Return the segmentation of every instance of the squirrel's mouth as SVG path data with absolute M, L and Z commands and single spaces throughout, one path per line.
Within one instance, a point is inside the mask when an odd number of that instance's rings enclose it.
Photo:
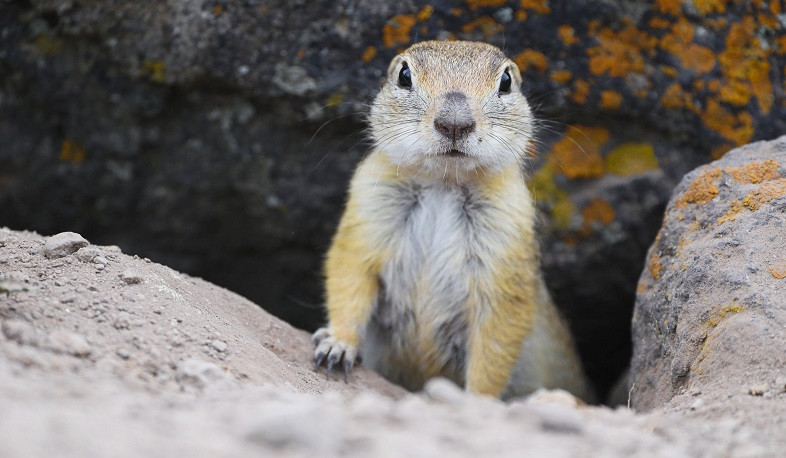
M 451 157 L 462 157 L 467 155 L 463 152 L 456 149 L 451 149 L 443 153 L 443 155 Z

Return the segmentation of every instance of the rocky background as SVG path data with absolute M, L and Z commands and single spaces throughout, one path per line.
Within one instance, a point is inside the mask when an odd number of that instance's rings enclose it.
M 549 286 L 573 325 L 589 373 L 603 391 L 627 364 L 630 353 L 629 326 L 637 279 L 672 188 L 687 171 L 722 155 L 732 147 L 785 132 L 784 81 L 786 42 L 782 1 L 675 0 L 629 1 L 468 0 L 464 2 L 213 0 L 180 1 L 0 0 L 0 224 L 47 233 L 74 229 L 96 243 L 112 244 L 228 287 L 302 328 L 312 328 L 321 321 L 320 261 L 336 223 L 351 170 L 367 148 L 362 119 L 390 58 L 410 43 L 430 38 L 483 40 L 503 47 L 524 71 L 525 87 L 542 120 L 536 159 L 530 168 L 533 191 L 543 212 L 543 260 Z

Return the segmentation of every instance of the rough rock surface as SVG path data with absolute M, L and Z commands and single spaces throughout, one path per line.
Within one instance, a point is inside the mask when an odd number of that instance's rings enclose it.
M 540 133 L 545 155 L 532 166 L 534 191 L 544 213 L 544 264 L 549 284 L 574 326 L 587 368 L 601 387 L 610 383 L 626 363 L 629 350 L 628 324 L 638 272 L 670 191 L 684 173 L 733 147 L 786 130 L 782 68 L 786 65 L 782 2 L 577 0 L 437 1 L 171 0 L 0 0 L 0 224 L 48 233 L 74 229 L 94 241 L 115 244 L 238 291 L 300 327 L 312 328 L 321 321 L 320 261 L 336 223 L 351 170 L 365 149 L 361 120 L 392 56 L 411 42 L 428 38 L 457 38 L 487 41 L 505 48 L 523 70 L 526 90 L 544 120 Z
M 786 136 L 773 141 L 754 143 L 730 152 L 721 159 L 699 168 L 687 175 L 677 187 L 665 215 L 663 226 L 649 252 L 647 264 L 639 284 L 633 323 L 634 352 L 631 371 L 633 405 L 644 410 L 666 406 L 667 410 L 690 410 L 692 416 L 711 417 L 719 409 L 737 410 L 740 416 L 752 411 L 750 422 L 760 428 L 776 427 L 782 439 L 786 434 L 786 274 Z
M 583 407 L 569 394 L 554 390 L 510 403 L 467 395 L 446 380 L 434 380 L 421 395 L 407 394 L 359 367 L 348 384 L 313 373 L 309 337 L 233 293 L 143 259 L 122 254 L 117 248 L 89 245 L 108 261 L 103 269 L 78 259 L 75 254 L 52 260 L 43 255 L 44 237 L 0 228 L 0 279 L 14 278 L 27 288 L 0 291 L 0 457 L 86 456 L 249 456 L 257 454 L 299 456 L 476 456 L 600 456 L 609 457 L 754 456 L 773 455 L 774 449 L 764 439 L 772 430 L 758 431 L 750 427 L 750 415 L 732 418 L 733 412 L 719 410 L 711 419 L 693 420 L 679 414 L 651 413 L 639 416 L 626 408 Z M 122 273 L 131 271 L 143 281 L 128 283 Z M 774 399 L 761 396 L 761 404 Z

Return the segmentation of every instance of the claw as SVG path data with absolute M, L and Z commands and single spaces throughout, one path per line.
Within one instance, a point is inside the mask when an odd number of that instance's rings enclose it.
M 327 361 L 326 373 L 326 377 L 329 381 L 330 379 L 330 375 L 332 371 L 332 369 L 336 362 L 336 358 L 329 357 Z
M 327 355 L 326 353 L 320 353 L 316 355 L 315 360 L 315 372 L 319 371 L 318 370 L 321 366 L 323 362 L 324 362 Z
M 344 374 L 344 379 L 345 383 L 348 383 L 348 377 L 353 365 L 352 361 L 346 358 L 345 359 L 343 364 Z

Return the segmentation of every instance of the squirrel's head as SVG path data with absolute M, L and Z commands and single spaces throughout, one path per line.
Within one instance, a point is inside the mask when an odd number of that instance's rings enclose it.
M 526 98 L 520 90 L 522 79 L 518 67 L 497 48 L 484 43 L 455 41 L 429 41 L 415 44 L 393 59 L 388 68 L 387 81 L 373 103 L 370 115 L 371 132 L 377 149 L 384 151 L 397 166 L 416 168 L 424 174 L 450 175 L 475 171 L 480 168 L 483 173 L 498 171 L 522 159 L 527 153 L 533 133 L 533 116 Z

